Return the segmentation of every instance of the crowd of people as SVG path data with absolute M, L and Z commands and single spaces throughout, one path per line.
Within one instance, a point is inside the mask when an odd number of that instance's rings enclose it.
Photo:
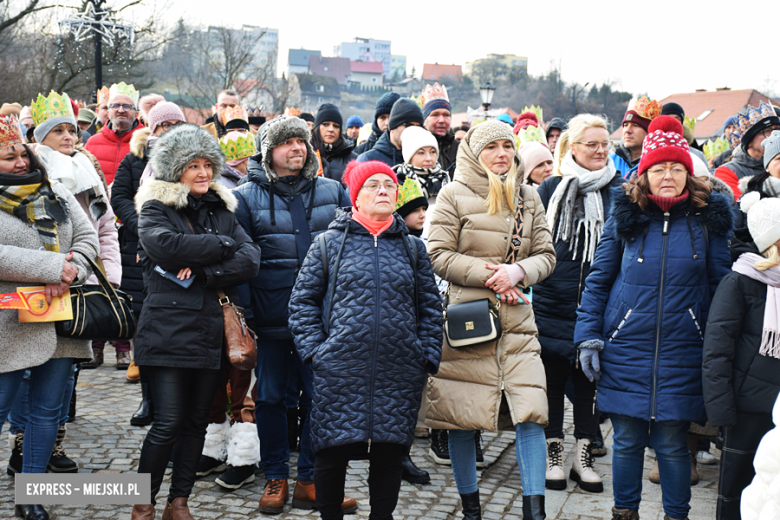
M 281 514 L 291 495 L 293 508 L 316 509 L 324 520 L 341 519 L 360 507 L 344 490 L 349 460 L 369 460 L 370 518 L 392 519 L 403 480 L 423 485 L 431 479 L 410 457 L 413 438 L 430 438 L 430 458 L 451 467 L 465 520 L 482 519 L 477 469 L 485 466 L 480 432 L 514 431 L 524 519 L 544 520 L 546 490 L 566 490 L 569 479 L 587 493 L 605 491 L 593 459 L 608 454 L 600 424 L 612 421 L 612 520 L 639 520 L 646 449 L 657 460 L 648 480 L 660 484 L 666 520 L 687 520 L 699 463 L 717 463 L 710 446 L 720 448 L 717 519 L 780 518 L 777 434 L 780 351 L 780 109 L 762 101 L 725 120 L 722 154 L 702 153 L 681 105 L 634 98 L 625 113 L 619 145 L 612 144 L 606 119 L 590 113 L 544 123 L 540 109 L 454 127 L 446 87 L 428 84 L 416 100 L 389 91 L 376 100 L 374 120 L 367 123 L 327 102 L 314 114 L 267 114 L 242 105 L 238 91 L 221 91 L 204 126 L 188 123 L 181 108 L 158 94 L 140 95 L 133 86 L 121 82 L 97 91 L 95 105 L 80 106 L 63 93 L 41 94 L 27 107 L 7 102 L 0 111 L 0 293 L 15 293 L 19 285 L 44 285 L 47 302 L 101 276 L 132 298 L 135 338 L 110 341 L 129 382 L 140 382 L 141 406 L 129 420 L 133 426 L 151 425 L 142 446 L 138 472 L 151 474 L 151 503 L 133 506 L 132 519 L 152 520 L 166 467 L 173 464 L 163 520 L 190 520 L 198 515 L 188 504 L 196 479 L 216 473 L 216 483 L 231 491 L 251 484 L 260 464 L 266 481 L 258 507 L 263 514 Z M 75 413 L 77 374 L 104 365 L 105 341 L 60 336 L 53 322 L 20 323 L 16 310 L 0 310 L 0 426 L 8 419 L 12 443 L 8 474 L 79 471 L 65 451 L 66 425 Z M 257 341 L 254 371 L 230 360 L 226 316 L 232 307 Z M 575 454 L 567 476 L 564 449 L 564 399 L 573 403 Z M 15 505 L 16 516 L 33 520 L 50 518 L 42 505 Z M 299 451 L 293 490 L 289 489 L 291 451 Z

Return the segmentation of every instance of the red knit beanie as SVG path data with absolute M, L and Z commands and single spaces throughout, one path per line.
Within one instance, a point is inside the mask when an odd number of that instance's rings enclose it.
M 342 182 L 347 185 L 353 207 L 355 206 L 358 193 L 368 178 L 376 174 L 387 174 L 397 184 L 398 180 L 394 171 L 386 164 L 380 161 L 369 161 L 361 163 L 353 160 L 347 165 L 342 178 Z
M 628 110 L 625 114 L 622 123 L 631 122 L 636 124 L 643 128 L 647 132 L 649 131 L 648 128 L 652 120 L 642 117 L 634 110 Z
M 638 168 L 638 176 L 642 174 L 656 164 L 667 162 L 676 162 L 684 164 L 690 176 L 695 175 L 689 147 L 683 135 L 682 125 L 676 118 L 669 116 L 659 116 L 650 123 L 648 133 L 644 140 L 640 162 Z
M 516 135 L 522 130 L 530 126 L 539 127 L 539 123 L 538 116 L 533 112 L 528 111 L 520 114 L 517 119 L 516 123 L 513 129 L 513 133 Z

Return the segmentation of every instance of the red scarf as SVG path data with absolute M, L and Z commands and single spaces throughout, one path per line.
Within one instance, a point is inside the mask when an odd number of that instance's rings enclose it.
M 682 194 L 676 197 L 665 197 L 657 196 L 652 194 L 648 194 L 647 197 L 659 207 L 662 211 L 667 212 L 674 206 L 679 203 L 684 201 L 688 198 L 689 194 L 686 188 Z
M 365 228 L 371 234 L 375 236 L 379 235 L 390 227 L 394 221 L 392 213 L 386 221 L 378 221 L 372 220 L 361 214 L 353 208 L 352 216 L 353 220 L 357 222 Z

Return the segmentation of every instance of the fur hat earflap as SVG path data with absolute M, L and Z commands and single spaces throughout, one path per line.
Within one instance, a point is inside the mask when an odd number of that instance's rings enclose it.
M 207 159 L 212 163 L 213 171 L 213 177 L 212 182 L 218 180 L 225 167 L 225 159 L 218 142 L 210 133 L 193 124 L 181 124 L 164 133 L 155 143 L 150 154 L 151 167 L 157 180 L 174 183 L 178 182 L 189 164 L 194 160 L 201 158 Z
M 279 177 L 272 167 L 273 156 L 272 151 L 275 147 L 292 138 L 301 138 L 306 142 L 307 152 L 307 157 L 301 172 L 302 176 L 309 179 L 315 178 L 319 169 L 319 164 L 313 148 L 310 143 L 311 133 L 306 122 L 298 117 L 280 115 L 262 125 L 258 132 L 256 140 L 257 148 L 263 157 L 263 168 L 269 180 L 273 182 L 277 181 Z

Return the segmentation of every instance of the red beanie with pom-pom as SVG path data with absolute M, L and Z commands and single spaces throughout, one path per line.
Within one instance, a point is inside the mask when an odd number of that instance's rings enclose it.
M 347 165 L 342 178 L 342 182 L 348 187 L 351 201 L 354 207 L 359 192 L 366 180 L 373 175 L 378 174 L 384 174 L 389 176 L 397 184 L 398 180 L 394 171 L 386 164 L 380 161 L 369 161 L 361 163 L 354 160 Z
M 513 129 L 513 133 L 516 135 L 522 130 L 530 126 L 539 127 L 539 121 L 537 115 L 533 112 L 528 111 L 520 114 L 517 119 L 516 123 Z
M 73 110 L 74 115 L 77 120 L 79 112 L 79 107 L 77 103 L 74 100 L 70 99 L 71 106 Z
M 675 162 L 684 164 L 690 176 L 695 175 L 689 146 L 683 135 L 683 126 L 676 118 L 669 116 L 659 116 L 650 123 L 647 135 L 644 140 L 641 157 L 637 172 L 640 176 L 651 167 L 657 164 L 667 162 Z

